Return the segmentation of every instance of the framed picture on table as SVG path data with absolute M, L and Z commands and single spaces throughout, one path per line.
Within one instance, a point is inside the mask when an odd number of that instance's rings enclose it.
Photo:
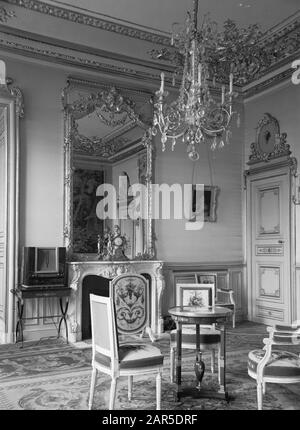
M 214 306 L 215 297 L 214 296 L 214 284 L 203 284 L 197 283 L 199 284 L 176 284 L 176 306 L 196 306 L 208 308 Z

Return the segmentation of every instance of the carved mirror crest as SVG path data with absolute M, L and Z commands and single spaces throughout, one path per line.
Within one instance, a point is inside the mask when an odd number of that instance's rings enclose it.
M 262 119 L 258 123 L 256 130 L 256 141 L 252 143 L 250 149 L 251 151 L 248 164 L 252 164 L 263 161 L 267 162 L 273 159 L 284 156 L 288 156 L 291 154 L 290 147 L 286 142 L 287 137 L 287 133 L 281 133 L 279 124 L 278 120 L 269 113 L 265 113 Z
M 152 118 L 151 93 L 139 91 L 134 89 L 69 78 L 67 86 L 63 91 L 62 98 L 64 113 L 65 207 L 64 236 L 69 260 L 99 259 L 99 240 L 117 225 L 126 239 L 125 258 L 132 259 L 154 258 L 153 233 L 151 214 L 151 202 L 152 164 L 153 150 L 150 129 Z M 95 194 L 100 184 L 113 184 L 119 196 L 119 176 L 125 177 L 130 191 L 130 186 L 136 183 L 144 184 L 146 188 L 143 203 L 146 213 L 145 219 L 118 219 L 118 215 L 113 219 L 103 219 L 98 217 L 96 209 L 102 197 Z M 130 202 L 129 194 L 127 194 L 126 205 Z

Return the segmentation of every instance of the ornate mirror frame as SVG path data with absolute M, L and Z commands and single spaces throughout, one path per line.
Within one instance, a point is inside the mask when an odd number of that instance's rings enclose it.
M 153 138 L 151 132 L 151 122 L 145 121 L 137 111 L 135 103 L 135 96 L 144 99 L 144 104 L 149 103 L 152 95 L 150 92 L 135 89 L 123 86 L 116 85 L 116 83 L 106 82 L 101 83 L 69 77 L 66 86 L 62 92 L 62 101 L 64 117 L 64 234 L 64 245 L 67 249 L 67 257 L 68 261 L 78 261 L 97 260 L 97 254 L 81 254 L 73 252 L 73 197 L 74 150 L 72 142 L 72 133 L 74 132 L 75 120 L 82 116 L 84 113 L 88 114 L 92 112 L 96 105 L 103 102 L 107 103 L 107 98 L 113 95 L 119 97 L 121 96 L 124 101 L 122 107 L 127 113 L 130 119 L 137 125 L 145 130 L 144 134 L 141 139 L 141 143 L 146 149 L 145 154 L 139 161 L 139 168 L 143 182 L 146 187 L 146 217 L 144 220 L 144 252 L 134 259 L 142 260 L 155 258 L 154 233 L 154 229 L 152 217 L 152 186 L 154 173 L 153 168 L 154 151 Z M 81 98 L 70 103 L 70 94 L 75 91 L 83 88 L 91 90 L 91 97 L 89 97 L 88 103 L 83 103 Z M 129 93 L 133 97 L 128 97 Z

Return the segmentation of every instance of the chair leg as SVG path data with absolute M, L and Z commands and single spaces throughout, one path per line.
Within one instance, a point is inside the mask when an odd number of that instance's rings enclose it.
M 173 347 L 171 347 L 170 350 L 170 380 L 172 384 L 174 381 L 174 377 L 175 361 L 175 351 Z
M 258 410 L 262 410 L 262 405 L 263 389 L 263 384 L 261 383 L 257 383 L 257 398 Z
M 128 399 L 130 402 L 132 398 L 132 394 L 133 380 L 133 376 L 131 375 L 129 376 L 128 377 Z
M 156 400 L 157 410 L 161 410 L 161 370 L 159 370 L 156 377 Z
M 211 351 L 211 373 L 214 374 L 215 364 L 215 352 L 213 348 Z
M 265 395 L 266 391 L 266 382 L 263 382 L 263 395 Z
M 88 409 L 91 410 L 92 408 L 93 400 L 94 396 L 95 384 L 97 375 L 97 371 L 96 368 L 93 367 L 92 372 L 91 379 L 90 392 L 88 405 Z
M 220 360 L 221 356 L 221 352 L 220 347 L 219 345 L 218 352 L 218 382 L 220 386 L 221 384 L 221 362 Z
M 236 320 L 235 313 L 235 309 L 233 310 L 232 319 L 232 327 L 235 328 Z
M 110 392 L 109 406 L 109 410 L 113 410 L 114 408 L 115 398 L 116 392 L 117 378 L 112 378 Z

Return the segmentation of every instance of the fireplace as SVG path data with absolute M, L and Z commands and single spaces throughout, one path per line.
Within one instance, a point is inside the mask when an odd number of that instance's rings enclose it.
M 73 262 L 68 263 L 69 280 L 70 286 L 73 290 L 70 298 L 68 314 L 69 338 L 70 342 L 76 342 L 85 339 L 90 338 L 90 325 L 89 294 L 91 293 L 108 296 L 109 292 L 109 281 L 120 274 L 141 274 L 149 281 L 150 297 L 150 327 L 154 334 L 160 334 L 163 330 L 163 322 L 161 310 L 161 299 L 165 284 L 163 273 L 163 263 L 160 261 L 148 261 L 105 262 L 103 261 L 95 261 Z
M 89 295 L 92 294 L 108 297 L 109 295 L 109 285 L 110 279 L 105 278 L 101 276 L 95 275 L 88 275 L 83 278 L 82 284 L 82 313 L 81 322 L 82 340 L 91 338 L 91 323 L 90 308 Z

